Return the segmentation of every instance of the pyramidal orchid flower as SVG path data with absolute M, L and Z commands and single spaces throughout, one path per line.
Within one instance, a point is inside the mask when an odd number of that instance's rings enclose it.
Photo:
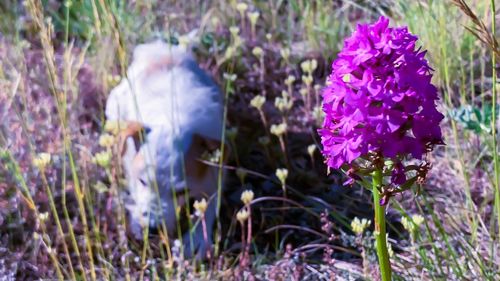
M 336 169 L 344 165 L 351 166 L 353 161 L 370 153 L 394 160 L 401 173 L 401 159 L 409 155 L 420 160 L 434 145 L 443 143 L 440 126 L 443 115 L 437 111 L 435 102 L 438 98 L 437 89 L 431 82 L 432 70 L 425 58 L 425 52 L 416 47 L 417 37 L 408 32 L 407 27 L 390 28 L 388 18 L 381 17 L 377 22 L 371 25 L 360 25 L 351 37 L 345 40 L 345 45 L 332 65 L 332 72 L 329 77 L 330 85 L 324 89 L 323 94 L 325 118 L 323 128 L 319 131 L 322 140 L 323 152 L 328 166 Z M 399 174 L 393 177 L 399 184 L 403 176 Z
M 345 184 L 351 184 L 361 179 L 363 175 L 372 175 L 372 181 L 375 216 L 375 230 L 380 269 L 382 280 L 391 280 L 391 270 L 387 247 L 385 224 L 385 205 L 393 194 L 406 190 L 415 182 L 423 182 L 431 165 L 424 158 L 437 144 L 443 144 L 440 122 L 444 117 L 436 108 L 438 97 L 437 89 L 431 82 L 433 69 L 429 65 L 425 57 L 426 52 L 416 46 L 418 38 L 409 32 L 407 27 L 389 27 L 389 20 L 383 16 L 373 24 L 360 24 L 352 35 L 345 40 L 344 46 L 333 63 L 328 85 L 322 92 L 325 117 L 323 125 L 319 131 L 323 148 L 322 152 L 328 167 L 335 169 L 344 168 L 349 179 Z M 411 165 L 406 163 L 414 159 L 422 161 L 411 161 Z

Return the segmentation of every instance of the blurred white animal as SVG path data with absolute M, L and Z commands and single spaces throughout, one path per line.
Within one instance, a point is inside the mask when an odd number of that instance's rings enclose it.
M 209 166 L 199 161 L 200 156 L 207 151 L 214 150 L 219 147 L 223 130 L 222 97 L 216 84 L 199 66 L 189 51 L 181 46 L 175 46 L 159 41 L 136 46 L 133 55 L 133 60 L 127 72 L 127 76 L 111 92 L 107 100 L 106 111 L 106 119 L 125 121 L 126 129 L 122 131 L 123 143 L 123 164 L 128 184 L 129 201 L 126 205 L 129 216 L 129 228 L 136 238 L 142 238 L 142 229 L 147 226 L 161 228 L 164 222 L 170 236 L 175 238 L 177 225 L 174 202 L 174 192 L 179 207 L 185 205 L 186 191 L 191 199 L 207 198 L 210 203 L 205 215 L 210 245 L 212 240 L 212 229 L 215 217 L 217 182 L 217 169 Z M 193 244 L 189 244 L 188 235 L 184 234 L 185 255 L 189 256 L 192 251 L 204 254 L 210 246 L 205 243 L 200 222 L 193 234 Z

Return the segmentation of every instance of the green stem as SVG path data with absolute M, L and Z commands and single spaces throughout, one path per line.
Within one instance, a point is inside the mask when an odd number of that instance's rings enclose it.
M 375 226 L 376 248 L 378 257 L 381 276 L 381 281 L 391 281 L 391 268 L 388 251 L 386 237 L 385 207 L 380 204 L 381 195 L 378 188 L 382 185 L 382 169 L 378 169 L 373 172 L 372 178 L 374 206 L 375 216 L 374 215 Z

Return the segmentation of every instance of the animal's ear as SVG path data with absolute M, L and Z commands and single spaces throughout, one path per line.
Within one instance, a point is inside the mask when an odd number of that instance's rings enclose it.
M 130 136 L 134 142 L 135 150 L 138 151 L 141 144 L 144 143 L 146 135 L 150 132 L 150 128 L 146 127 L 141 123 L 136 121 L 127 122 L 125 127 L 119 134 L 119 151 L 123 156 L 127 148 L 127 140 Z

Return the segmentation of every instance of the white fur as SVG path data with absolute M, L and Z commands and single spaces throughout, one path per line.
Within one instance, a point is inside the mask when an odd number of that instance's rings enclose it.
M 132 230 L 140 237 L 140 230 L 149 224 L 150 214 L 157 213 L 167 213 L 163 217 L 168 229 L 175 227 L 174 207 L 172 201 L 172 188 L 180 190 L 186 187 L 186 181 L 183 176 L 182 158 L 190 148 L 194 134 L 220 141 L 222 133 L 222 106 L 220 92 L 216 86 L 198 66 L 191 54 L 182 47 L 169 45 L 160 41 L 151 43 L 137 46 L 134 51 L 132 63 L 127 72 L 127 76 L 111 92 L 106 103 L 106 116 L 108 120 L 139 121 L 151 130 L 139 151 L 135 151 L 133 141 L 129 138 L 123 159 L 131 202 L 127 207 L 131 221 Z M 144 167 L 134 162 L 137 153 L 142 153 L 145 161 Z M 154 180 L 157 182 L 161 200 L 156 195 L 156 191 L 152 188 Z M 158 63 L 170 60 L 171 66 L 158 67 Z M 216 188 L 216 181 L 209 184 Z M 147 187 L 141 182 L 148 181 Z M 189 188 L 207 188 L 189 186 Z

